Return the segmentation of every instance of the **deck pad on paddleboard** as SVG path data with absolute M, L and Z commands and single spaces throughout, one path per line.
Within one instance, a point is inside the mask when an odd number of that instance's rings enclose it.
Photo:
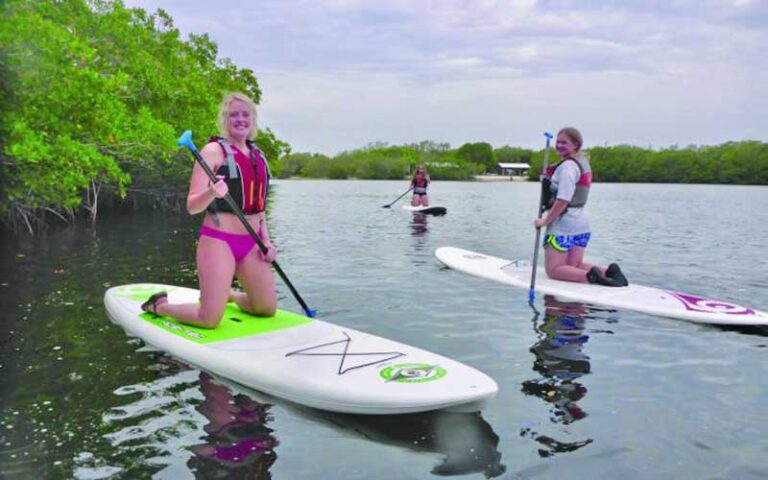
M 543 269 L 539 268 L 536 279 L 535 292 L 554 295 L 560 298 L 610 307 L 632 310 L 653 315 L 707 324 L 762 326 L 768 325 L 768 313 L 720 300 L 715 300 L 680 292 L 639 285 L 633 283 L 626 287 L 608 287 L 584 283 L 566 282 L 548 278 Z M 445 266 L 482 278 L 526 289 L 530 289 L 531 266 L 528 262 L 505 259 L 454 247 L 441 247 L 436 250 L 435 255 Z
M 435 205 L 426 207 L 422 206 L 414 206 L 406 204 L 402 206 L 403 209 L 409 211 L 416 213 L 428 214 L 435 215 L 445 215 L 447 212 L 447 208 L 445 207 Z
M 165 290 L 171 303 L 196 303 L 199 297 L 199 290 L 156 284 L 133 284 L 110 288 L 105 295 L 106 310 L 112 321 L 153 347 L 200 368 L 276 397 L 311 407 L 345 413 L 394 414 L 446 409 L 461 411 L 476 411 L 497 392 L 497 385 L 491 378 L 476 369 L 442 356 L 404 344 L 287 311 L 280 311 L 273 317 L 256 317 L 243 312 L 234 304 L 228 305 L 219 327 L 215 329 L 205 329 L 183 324 L 169 317 L 158 317 L 141 311 L 140 306 L 152 293 Z
M 311 318 L 291 312 L 279 311 L 275 316 L 268 319 L 258 319 L 242 311 L 235 304 L 231 303 L 226 306 L 221 324 L 215 329 L 206 329 L 182 324 L 169 318 L 159 317 L 147 312 L 141 313 L 139 316 L 146 321 L 173 334 L 194 342 L 203 344 L 245 337 L 272 332 L 311 322 Z M 135 285 L 121 290 L 116 293 L 116 298 L 128 299 L 141 304 L 152 294 L 158 291 L 157 286 Z M 166 291 L 170 293 L 178 287 L 168 287 Z

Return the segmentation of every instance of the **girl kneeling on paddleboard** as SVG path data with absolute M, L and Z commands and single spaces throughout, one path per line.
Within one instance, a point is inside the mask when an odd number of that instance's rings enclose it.
M 221 104 L 218 122 L 220 136 L 212 139 L 200 152 L 204 160 L 219 179 L 215 183 L 211 183 L 203 168 L 196 162 L 192 172 L 187 200 L 187 211 L 193 215 L 206 211 L 198 242 L 196 260 L 200 289 L 200 303 L 168 304 L 166 292 L 158 292 L 150 297 L 140 308 L 159 316 L 170 316 L 184 323 L 205 328 L 214 328 L 218 326 L 228 301 L 235 301 L 243 311 L 260 316 L 273 316 L 277 307 L 276 291 L 271 266 L 277 252 L 270 243 L 264 211 L 269 180 L 269 170 L 265 157 L 252 141 L 257 131 L 255 103 L 244 94 L 234 93 L 226 96 Z M 256 242 L 227 202 L 222 200 L 229 193 L 243 212 L 247 221 L 268 249 L 266 255 L 256 246 Z M 245 291 L 241 292 L 231 291 L 232 281 L 236 275 Z
M 413 190 L 413 195 L 411 205 L 415 207 L 421 206 L 425 207 L 429 206 L 427 191 L 428 184 L 430 183 L 430 177 L 426 172 L 426 168 L 422 163 L 416 167 L 416 170 L 411 180 L 411 187 Z
M 597 284 L 615 287 L 627 286 L 628 282 L 618 265 L 614 262 L 605 268 L 584 263 L 583 258 L 591 235 L 588 218 L 584 210 L 592 180 L 591 168 L 588 157 L 580 151 L 584 141 L 579 131 L 571 127 L 566 127 L 559 131 L 556 140 L 556 150 L 561 159 L 558 163 L 546 169 L 542 176 L 542 209 L 548 212 L 542 218 L 538 218 L 533 222 L 536 228 L 547 227 L 543 244 L 545 251 L 545 266 L 547 275 L 551 278 L 566 281 Z

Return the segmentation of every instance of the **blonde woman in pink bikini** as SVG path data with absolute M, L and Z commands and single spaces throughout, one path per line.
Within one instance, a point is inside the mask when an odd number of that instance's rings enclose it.
M 213 137 L 200 153 L 219 180 L 212 184 L 201 166 L 196 163 L 192 172 L 187 200 L 187 211 L 193 215 L 205 212 L 198 243 L 196 257 L 200 291 L 200 303 L 169 304 L 166 292 L 157 292 L 142 305 L 142 309 L 158 316 L 170 316 L 184 323 L 205 328 L 214 328 L 218 326 L 228 301 L 234 301 L 243 311 L 260 316 L 272 316 L 276 312 L 277 304 L 275 284 L 270 263 L 275 259 L 277 253 L 270 241 L 264 212 L 270 175 L 266 158 L 253 142 L 257 129 L 255 103 L 244 94 L 235 93 L 225 96 L 221 104 L 218 124 L 220 135 Z M 223 199 L 227 193 L 231 195 L 249 223 L 269 250 L 263 254 L 236 215 Z M 237 276 L 245 292 L 231 291 L 232 281 Z

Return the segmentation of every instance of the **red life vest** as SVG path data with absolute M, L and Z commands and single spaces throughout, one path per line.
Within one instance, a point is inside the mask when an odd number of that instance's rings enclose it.
M 415 189 L 419 189 L 425 192 L 429 181 L 429 177 L 424 174 L 420 175 L 415 175 L 412 181 L 412 185 Z
M 226 139 L 215 136 L 210 140 L 219 143 L 225 156 L 225 162 L 215 171 L 216 175 L 223 176 L 228 186 L 229 193 L 239 208 L 246 214 L 261 213 L 265 208 L 270 176 L 268 164 L 261 150 L 250 139 L 246 142 L 249 150 L 248 155 L 236 148 Z M 212 212 L 225 212 L 234 213 L 225 200 L 216 198 L 207 209 Z

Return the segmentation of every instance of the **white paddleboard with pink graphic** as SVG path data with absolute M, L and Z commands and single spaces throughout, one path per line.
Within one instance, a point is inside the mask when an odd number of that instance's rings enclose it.
M 535 291 L 540 294 L 549 294 L 564 299 L 592 304 L 631 310 L 658 316 L 709 324 L 753 326 L 768 326 L 768 313 L 726 301 L 715 300 L 689 294 L 634 284 L 618 288 L 553 280 L 547 277 L 544 270 L 540 268 L 537 273 Z M 530 262 L 504 259 L 454 247 L 441 247 L 436 250 L 435 254 L 442 263 L 453 269 L 490 280 L 526 289 L 530 288 L 531 267 Z

